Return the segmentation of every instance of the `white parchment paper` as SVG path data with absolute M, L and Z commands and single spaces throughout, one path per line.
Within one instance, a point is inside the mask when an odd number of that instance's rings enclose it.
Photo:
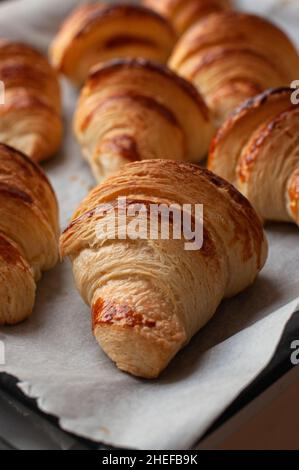
M 175 359 L 159 380 L 151 382 L 143 381 L 121 373 L 101 351 L 91 333 L 90 313 L 75 290 L 69 263 L 65 262 L 44 276 L 39 286 L 34 315 L 22 325 L 0 329 L 0 340 L 5 342 L 6 362 L 0 369 L 19 378 L 22 390 L 28 395 L 36 398 L 41 409 L 58 417 L 63 428 L 85 437 L 122 447 L 157 449 L 186 449 L 195 444 L 207 428 L 232 401 L 261 371 L 271 359 L 286 324 L 299 304 L 299 231 L 295 226 L 274 224 L 267 227 L 270 244 L 270 255 L 268 263 L 255 285 L 234 299 L 224 302 L 214 318 Z M 77 93 L 68 84 L 63 83 L 66 134 L 63 148 L 59 155 L 44 166 L 56 190 L 61 208 L 61 223 L 64 228 L 74 209 L 94 184 L 89 168 L 81 158 L 80 151 L 72 135 L 71 120 Z M 0 7 L 0 31 L 2 36 L 29 42 L 45 51 L 61 20 L 78 1 L 72 0 L 20 0 L 2 3 Z M 266 0 L 256 1 L 239 1 L 240 6 L 266 14 L 284 27 L 299 42 L 299 35 L 296 29 L 299 19 L 299 6 L 297 0 L 282 2 Z

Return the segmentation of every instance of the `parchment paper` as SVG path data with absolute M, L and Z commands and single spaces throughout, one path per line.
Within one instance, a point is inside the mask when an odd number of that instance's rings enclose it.
M 207 428 L 246 386 L 255 378 L 271 359 L 286 324 L 299 304 L 298 268 L 299 258 L 299 231 L 295 226 L 275 224 L 267 227 L 270 244 L 270 255 L 268 263 L 255 285 L 239 296 L 223 303 L 214 319 L 198 334 L 187 348 L 179 354 L 159 380 L 150 382 L 140 380 L 121 373 L 101 351 L 91 333 L 89 309 L 84 305 L 73 284 L 70 264 L 66 261 L 45 275 L 39 285 L 35 311 L 32 317 L 22 325 L 0 329 L 0 340 L 5 341 L 6 365 L 0 369 L 19 378 L 21 388 L 28 396 L 37 398 L 40 409 L 59 417 L 62 428 L 86 437 L 122 447 L 157 449 L 186 449 L 195 444 Z M 72 135 L 71 120 L 77 92 L 63 82 L 66 135 L 62 153 L 44 166 L 57 192 L 61 210 L 61 226 L 65 227 L 74 209 L 94 183 L 89 169 L 82 159 Z M 45 50 L 61 20 L 77 1 L 72 0 L 21 0 L 0 4 L 0 26 L 1 36 L 27 41 Z M 295 37 L 299 16 L 298 0 L 283 3 L 263 0 L 263 2 L 239 2 L 244 7 L 268 13 L 279 22 Z

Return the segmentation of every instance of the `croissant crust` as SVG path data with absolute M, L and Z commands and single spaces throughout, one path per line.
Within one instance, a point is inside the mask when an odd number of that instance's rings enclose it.
M 292 104 L 291 97 L 294 90 L 287 88 L 279 88 L 270 90 L 246 102 L 231 115 L 219 130 L 212 144 L 208 164 L 209 169 L 233 183 L 252 203 L 261 216 L 266 220 L 299 222 L 298 212 L 299 188 L 298 184 L 299 162 L 299 105 Z
M 88 79 L 81 93 L 74 120 L 75 133 L 84 153 L 90 164 L 98 181 L 117 170 L 125 163 L 136 160 L 164 158 L 166 159 L 198 161 L 207 154 L 210 141 L 214 132 L 208 108 L 195 88 L 189 83 L 172 72 L 167 67 L 142 59 L 123 59 L 109 62 L 93 70 Z
M 39 161 L 49 158 L 58 150 L 62 137 L 61 103 L 59 83 L 56 73 L 41 54 L 30 46 L 18 43 L 12 43 L 5 40 L 0 40 L 0 80 L 4 83 L 5 93 L 5 102 L 0 107 L 0 142 L 6 143 L 23 152 L 35 161 Z
M 65 22 L 56 36 L 50 49 L 50 55 L 52 63 L 57 69 L 78 85 L 82 84 L 87 77 L 91 67 L 115 58 L 128 58 L 141 57 L 163 63 L 167 61 L 176 40 L 176 35 L 167 20 L 150 9 L 141 6 L 127 4 L 107 5 L 100 3 L 83 5 L 76 9 Z
M 294 46 L 285 34 L 277 27 L 265 19 L 257 16 L 235 12 L 223 12 L 212 15 L 189 30 L 178 42 L 168 63 L 172 69 L 187 79 L 193 82 L 200 91 L 213 113 L 215 122 L 219 127 L 233 109 L 247 99 L 256 95 L 270 88 L 285 86 L 289 86 L 296 76 L 299 69 L 299 56 Z
M 1 298 L 0 313 L 0 324 L 13 324 L 23 320 L 31 314 L 35 298 L 36 283 L 40 277 L 42 272 L 51 268 L 56 264 L 58 257 L 58 211 L 56 199 L 50 184 L 41 168 L 23 154 L 8 146 L 0 144 L 0 281 L 0 294 Z
M 210 14 L 231 8 L 231 2 L 228 0 L 154 0 L 143 0 L 143 4 L 151 8 L 167 18 L 168 18 L 175 28 L 178 34 L 182 34 L 194 24 L 199 21 L 205 18 Z
M 260 220 L 247 200 L 229 184 L 208 171 L 191 164 L 166 160 L 149 160 L 129 164 L 92 191 L 77 210 L 71 223 L 62 236 L 60 244 L 61 255 L 71 257 L 76 284 L 83 298 L 92 309 L 93 331 L 101 347 L 120 369 L 141 377 L 152 378 L 158 376 L 173 357 L 212 316 L 222 299 L 236 294 L 252 283 L 265 262 L 267 254 L 267 244 Z M 119 197 L 126 197 L 126 206 L 157 204 L 204 204 L 204 214 L 203 247 L 197 251 L 186 251 L 183 240 L 173 239 L 171 234 L 170 240 L 138 239 L 112 239 L 106 235 L 97 237 L 107 220 L 100 208 L 109 204 L 113 207 Z M 118 229 L 123 228 L 123 219 L 116 214 Z

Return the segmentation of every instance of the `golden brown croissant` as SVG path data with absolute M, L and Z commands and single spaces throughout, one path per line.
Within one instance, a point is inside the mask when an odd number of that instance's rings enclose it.
M 180 35 L 197 22 L 205 18 L 212 13 L 218 12 L 224 10 L 231 9 L 230 0 L 143 0 L 143 4 L 153 9 L 170 20 L 178 34 Z
M 213 131 L 208 109 L 199 94 L 193 86 L 163 66 L 141 59 L 123 59 L 109 62 L 93 70 L 82 91 L 75 117 L 75 132 L 84 154 L 90 163 L 96 178 L 100 180 L 116 171 L 124 164 L 134 160 L 165 158 L 166 159 L 198 161 L 207 154 Z
M 202 94 L 208 105 L 213 111 L 215 123 L 219 126 L 231 111 L 238 105 L 247 99 L 273 87 L 290 86 L 291 82 L 297 77 L 299 69 L 299 57 L 295 48 L 287 37 L 280 29 L 264 19 L 257 16 L 235 12 L 223 12 L 210 16 L 190 29 L 179 41 L 173 52 L 169 64 L 172 69 L 187 79 L 193 82 Z
M 58 212 L 56 199 L 51 186 L 44 173 L 39 166 L 23 154 L 8 146 L 0 144 L 0 296 L 1 300 L 0 309 L 0 324 L 14 324 L 23 320 L 31 314 L 35 299 L 36 283 L 44 270 L 48 270 L 55 265 L 58 259 Z
M 294 90 L 287 88 L 280 88 L 268 91 L 244 103 L 229 117 L 217 134 L 211 148 L 208 166 L 212 171 L 231 182 L 248 198 L 261 216 L 266 220 L 283 221 L 295 220 L 299 226 L 299 105 L 292 104 L 291 97 Z
M 78 85 L 82 84 L 87 77 L 91 67 L 111 59 L 127 57 L 132 58 L 141 57 L 163 63 L 167 62 L 176 40 L 174 31 L 166 19 L 149 9 L 137 5 L 123 4 L 109 5 L 102 3 L 82 5 L 72 13 L 62 26 L 55 39 L 50 49 L 50 55 L 52 63 L 57 69 Z
M 191 164 L 166 160 L 149 160 L 126 165 L 115 175 L 93 190 L 78 209 L 71 224 L 61 237 L 61 255 L 71 257 L 76 284 L 84 300 L 92 307 L 93 331 L 103 349 L 119 368 L 137 376 L 152 378 L 158 376 L 173 357 L 212 316 L 223 298 L 235 295 L 251 284 L 264 264 L 267 256 L 267 244 L 260 220 L 248 201 L 228 183 L 209 172 Z M 146 218 L 151 217 L 148 209 L 152 204 L 178 205 L 185 212 L 185 204 L 203 204 L 203 247 L 197 251 L 187 251 L 183 239 L 176 239 L 170 232 L 170 239 L 153 238 L 133 239 L 124 236 L 133 219 L 131 210 L 141 205 L 146 206 Z M 108 211 L 107 204 L 113 209 L 117 206 L 118 197 L 122 199 L 127 215 L 127 224 L 120 212 Z M 110 224 L 114 219 L 117 232 L 109 229 Z M 170 224 L 175 224 L 175 219 L 169 217 Z
M 57 75 L 44 57 L 38 51 L 27 45 L 0 40 L 0 79 L 3 83 L 5 88 L 5 104 L 0 106 L 0 142 L 10 145 L 24 153 L 35 161 L 40 161 L 53 155 L 60 146 L 62 135 L 62 129 L 60 91 Z

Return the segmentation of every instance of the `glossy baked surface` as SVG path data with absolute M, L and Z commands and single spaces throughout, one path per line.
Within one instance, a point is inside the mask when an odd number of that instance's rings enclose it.
M 143 4 L 151 8 L 167 18 L 173 25 L 179 36 L 197 22 L 205 18 L 210 14 L 231 8 L 231 2 L 228 0 L 143 0 Z
M 141 377 L 152 378 L 158 376 L 172 358 L 213 315 L 223 298 L 235 295 L 251 284 L 264 264 L 267 256 L 267 244 L 260 220 L 247 200 L 228 183 L 209 172 L 191 164 L 166 160 L 148 160 L 127 165 L 118 173 L 94 189 L 78 208 L 70 225 L 61 237 L 61 255 L 71 257 L 77 287 L 86 303 L 91 306 L 94 333 L 102 348 L 120 369 Z M 126 197 L 126 207 L 155 204 L 204 204 L 203 247 L 196 251 L 186 250 L 185 239 L 153 240 L 150 236 L 145 240 L 112 239 L 107 231 L 105 236 L 98 236 L 114 215 L 112 210 L 105 218 L 101 209 L 103 204 L 116 205 L 118 197 Z M 117 228 L 123 230 L 123 220 L 116 212 Z
M 79 85 L 85 80 L 92 66 L 116 58 L 139 57 L 154 60 L 160 63 L 166 63 L 176 41 L 176 35 L 173 29 L 166 19 L 153 11 L 142 6 L 125 4 L 109 5 L 102 3 L 97 3 L 79 6 L 63 24 L 52 44 L 50 50 L 50 55 L 52 63 L 58 70 L 74 82 Z
M 294 91 L 288 88 L 281 88 L 268 91 L 246 102 L 242 106 L 235 110 L 219 130 L 211 147 L 208 165 L 209 169 L 231 182 L 249 199 L 259 213 L 265 220 L 284 221 L 294 221 L 299 225 L 299 105 L 292 104 L 291 98 Z
M 44 57 L 36 50 L 30 46 L 24 44 L 0 40 L 0 79 L 3 83 L 5 88 L 4 104 L 0 104 L 0 142 L 8 144 L 21 151 L 34 160 L 39 162 L 52 156 L 59 148 L 62 138 L 61 100 L 59 84 L 57 74 Z
M 178 42 L 169 61 L 170 68 L 195 84 L 212 110 L 215 124 L 220 126 L 231 111 L 245 100 L 258 94 L 271 87 L 289 86 L 298 74 L 299 66 L 299 56 L 294 46 L 284 32 L 266 19 L 253 15 L 236 12 L 224 12 L 208 16 L 208 18 L 192 27 Z
M 211 139 L 214 133 L 209 111 L 200 95 L 192 85 L 171 71 L 165 66 L 142 59 L 121 59 L 106 63 L 92 71 L 82 90 L 74 118 L 75 133 L 85 156 L 90 163 L 96 177 L 99 181 L 116 171 L 124 164 L 134 160 L 155 159 L 167 159 L 198 161 L 206 156 Z
M 32 313 L 35 297 L 36 283 L 39 279 L 43 271 L 50 269 L 55 265 L 58 259 L 58 210 L 56 198 L 49 182 L 42 169 L 23 154 L 0 143 L 0 295 L 1 299 L 0 312 L 0 324 L 12 324 L 23 320 Z

